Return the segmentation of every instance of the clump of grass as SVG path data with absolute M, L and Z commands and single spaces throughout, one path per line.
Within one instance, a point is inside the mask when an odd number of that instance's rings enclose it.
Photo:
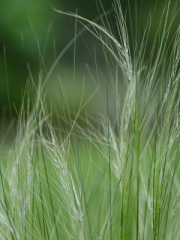
M 102 43 L 106 64 L 106 93 L 105 114 L 100 114 L 96 117 L 88 116 L 86 120 L 86 129 L 77 124 L 77 120 L 84 105 L 81 103 L 77 112 L 76 103 L 74 99 L 74 119 L 70 113 L 68 103 L 59 78 L 59 84 L 60 100 L 67 110 L 61 120 L 55 107 L 58 126 L 54 127 L 52 123 L 51 116 L 47 111 L 43 89 L 55 65 L 55 63 L 43 83 L 41 73 L 39 77 L 39 87 L 35 86 L 31 73 L 25 94 L 27 98 L 27 107 L 23 101 L 22 110 L 19 116 L 17 135 L 8 159 L 5 163 L 1 163 L 0 174 L 1 187 L 0 192 L 0 239 L 129 239 L 180 239 L 179 225 L 180 221 L 179 207 L 180 195 L 179 160 L 180 156 L 179 149 L 180 129 L 179 125 L 180 109 L 179 85 L 180 81 L 180 29 L 178 28 L 171 42 L 171 48 L 167 45 L 172 23 L 178 11 L 174 12 L 169 22 L 169 14 L 170 2 L 168 2 L 163 13 L 162 20 L 156 33 L 149 58 L 145 61 L 145 55 L 151 23 L 151 18 L 141 40 L 138 34 L 138 23 L 136 15 L 135 32 L 131 21 L 131 31 L 133 46 L 130 48 L 130 41 L 125 19 L 121 9 L 120 1 L 116 0 L 114 6 L 119 34 L 117 39 L 114 35 L 107 17 L 102 21 L 103 26 L 74 14 L 67 14 L 76 18 L 76 25 L 78 20 L 88 22 L 87 29 Z M 111 120 L 110 111 L 110 104 L 114 105 L 116 110 L 115 119 Z M 109 98 L 110 88 L 114 93 L 114 100 Z M 79 34 L 75 32 L 74 46 L 76 50 L 76 40 Z M 123 84 L 119 77 L 120 69 L 123 74 Z M 101 90 L 98 79 L 99 71 L 97 67 L 97 84 Z M 74 73 L 74 91 L 76 86 L 75 71 Z M 91 123 L 95 120 L 97 122 L 96 127 Z

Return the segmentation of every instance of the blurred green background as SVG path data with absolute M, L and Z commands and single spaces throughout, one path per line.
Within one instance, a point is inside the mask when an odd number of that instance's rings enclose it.
M 76 12 L 77 9 L 78 14 L 91 20 L 99 15 L 97 4 L 102 14 L 102 9 L 99 2 L 94 0 L 39 0 L 0 0 L 0 90 L 0 120 L 4 115 L 8 121 L 10 116 L 9 111 L 7 86 L 4 57 L 6 56 L 7 71 L 7 75 L 11 108 L 13 117 L 17 116 L 17 113 L 20 109 L 24 88 L 29 75 L 27 67 L 28 62 L 35 82 L 38 82 L 38 77 L 40 66 L 39 56 L 36 38 L 38 39 L 40 48 L 48 71 L 57 57 L 67 44 L 74 36 L 75 23 L 74 19 L 63 15 L 53 11 L 51 5 L 55 8 L 67 12 Z M 76 59 L 77 73 L 77 88 L 80 92 L 76 94 L 81 100 L 82 82 L 85 75 L 86 80 L 85 89 L 86 92 L 84 101 L 86 101 L 89 95 L 93 94 L 94 88 L 91 89 L 90 76 L 85 65 L 87 62 L 91 69 L 95 69 L 92 64 L 93 61 L 90 56 L 82 39 L 77 41 L 77 55 Z M 58 72 L 62 81 L 65 85 L 67 96 L 72 97 L 72 106 L 73 104 L 73 50 L 73 45 L 63 57 L 56 69 L 56 73 Z M 85 33 L 83 37 L 91 53 L 94 51 L 94 46 L 96 46 L 96 53 L 98 56 L 100 66 L 103 61 L 103 55 L 99 45 L 95 39 L 90 33 Z M 152 11 L 156 1 L 154 0 L 144 0 L 142 6 L 141 27 L 142 33 L 146 25 L 149 15 Z M 152 41 L 154 36 L 154 30 L 156 30 L 166 1 L 160 1 L 157 5 L 154 17 L 152 29 L 148 40 Z M 121 1 L 124 14 L 126 14 L 127 22 L 129 26 L 128 0 Z M 105 11 L 112 8 L 113 1 L 109 0 L 101 0 Z M 94 111 L 98 107 L 95 99 L 88 107 Z M 177 16 L 172 29 L 172 35 L 180 22 Z M 52 74 L 51 86 L 47 86 L 51 89 L 57 90 L 55 82 Z M 132 19 L 134 17 L 134 7 L 135 1 L 130 1 Z M 115 19 L 111 13 L 112 24 L 115 26 Z M 141 2 L 140 0 L 138 2 L 138 13 L 140 12 Z M 171 12 L 176 1 L 171 1 Z M 48 96 L 54 95 L 54 91 L 49 91 Z M 77 28 L 81 29 L 82 27 L 79 23 Z M 180 1 L 177 1 L 178 7 Z

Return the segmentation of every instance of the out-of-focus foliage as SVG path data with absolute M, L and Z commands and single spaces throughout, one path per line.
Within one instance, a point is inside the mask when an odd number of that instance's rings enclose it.
M 21 89 L 23 89 L 28 76 L 27 66 L 27 62 L 29 62 L 32 69 L 37 69 L 39 58 L 37 45 L 34 34 L 38 40 L 41 47 L 44 48 L 46 41 L 48 30 L 52 25 L 51 30 L 52 32 L 53 22 L 55 23 L 58 21 L 57 17 L 54 12 L 50 6 L 50 4 L 55 5 L 59 8 L 64 4 L 60 1 L 52 0 L 35 0 L 29 1 L 25 0 L 14 0 L 16 1 L 7 0 L 5 1 L 1 1 L 0 6 L 0 77 L 0 115 L 2 114 L 2 110 L 3 106 L 7 108 L 8 105 L 7 100 L 7 92 L 5 72 L 4 55 L 4 46 L 6 49 L 6 53 L 7 73 L 11 100 L 17 107 L 20 105 L 22 97 L 21 93 Z M 32 22 L 33 30 L 31 24 Z
M 99 15 L 99 11 L 103 12 L 102 6 L 105 11 L 112 8 L 113 0 L 102 0 L 102 5 L 94 0 L 81 1 L 83 0 L 36 0 L 0 0 L 0 118 L 3 111 L 4 106 L 7 110 L 7 116 L 9 111 L 8 106 L 8 98 L 5 73 L 4 54 L 4 45 L 6 49 L 6 54 L 7 72 L 11 106 L 12 104 L 13 116 L 15 113 L 14 103 L 18 110 L 21 103 L 23 90 L 27 79 L 29 75 L 27 68 L 27 63 L 29 63 L 35 82 L 38 78 L 38 70 L 40 66 L 38 47 L 36 40 L 38 40 L 39 44 L 47 69 L 52 65 L 55 58 L 72 38 L 74 35 L 74 19 L 54 12 L 51 5 L 57 9 L 67 12 L 67 11 L 74 12 L 78 11 L 78 14 L 92 20 Z M 139 24 L 142 34 L 148 20 L 148 17 L 154 6 L 155 0 L 151 1 L 143 0 L 142 11 L 141 10 L 141 0 L 138 1 L 138 13 L 141 13 L 141 21 Z M 160 19 L 162 14 L 162 10 L 164 7 L 165 1 L 160 1 L 157 5 L 153 22 L 152 29 L 150 33 L 149 39 L 152 40 L 156 29 L 156 19 Z M 63 59 L 70 68 L 71 66 L 68 58 L 73 59 L 73 46 Z M 124 13 L 127 17 L 129 19 L 128 1 L 124 0 L 121 2 Z M 135 1 L 130 1 L 132 19 L 134 19 L 135 13 L 134 5 Z M 76 58 L 79 59 L 82 55 L 83 51 L 79 50 Z M 91 38 L 85 39 L 87 44 L 91 42 Z M 112 23 L 116 21 L 115 20 L 112 13 L 111 17 Z M 115 24 L 114 25 L 115 32 L 117 30 Z M 173 26 L 172 28 L 172 35 L 173 33 Z

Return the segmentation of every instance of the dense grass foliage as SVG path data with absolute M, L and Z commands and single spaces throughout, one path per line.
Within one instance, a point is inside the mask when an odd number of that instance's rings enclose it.
M 68 102 L 59 77 L 59 100 L 65 110 L 60 116 L 54 105 L 56 124 L 52 120 L 52 114 L 47 111 L 45 95 L 43 91 L 48 80 L 58 61 L 62 55 L 59 56 L 44 80 L 41 72 L 39 76 L 39 87 L 35 85 L 29 68 L 30 79 L 27 84 L 22 107 L 19 117 L 16 138 L 6 161 L 1 162 L 0 175 L 0 239 L 89 239 L 164 239 L 180 239 L 180 220 L 179 208 L 180 202 L 180 174 L 179 170 L 180 146 L 180 128 L 179 124 L 180 114 L 180 28 L 175 33 L 173 39 L 169 40 L 169 35 L 173 21 L 178 12 L 176 8 L 171 17 L 169 12 L 170 2 L 167 2 L 162 18 L 156 33 L 149 58 L 145 58 L 146 48 L 152 19 L 150 18 L 142 38 L 137 30 L 140 19 L 136 14 L 135 24 L 131 18 L 131 30 L 127 29 L 119 0 L 115 0 L 114 8 L 119 36 L 115 37 L 106 14 L 102 20 L 102 25 L 87 20 L 75 14 L 65 14 L 75 17 L 75 37 L 70 44 L 74 44 L 74 96 L 76 92 L 76 39 L 83 33 L 77 33 L 77 21 L 89 23 L 85 26 L 102 44 L 106 65 L 106 75 L 103 82 L 106 86 L 106 98 L 102 97 L 104 105 L 104 113 L 95 115 L 88 114 L 84 120 L 84 126 L 78 125 L 78 120 L 85 105 L 82 100 L 77 107 L 75 96 L 73 115 L 69 109 Z M 96 94 L 102 95 L 100 78 L 101 74 L 95 61 L 97 68 L 97 79 L 93 83 L 96 87 Z M 116 115 L 110 116 L 110 110 L 113 105 Z M 110 98 L 110 92 L 114 92 L 114 99 Z M 120 79 L 121 71 L 124 79 Z M 135 43 L 130 47 L 130 41 Z

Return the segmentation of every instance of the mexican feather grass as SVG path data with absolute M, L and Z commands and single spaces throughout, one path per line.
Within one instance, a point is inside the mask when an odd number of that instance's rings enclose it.
M 39 73 L 39 87 L 35 85 L 29 66 L 29 80 L 26 87 L 22 108 L 18 118 L 17 134 L 8 158 L 5 162 L 1 162 L 0 173 L 0 240 L 11 240 L 32 239 L 36 240 L 63 239 L 119 239 L 124 240 L 137 239 L 180 239 L 180 233 L 180 174 L 179 170 L 180 146 L 180 94 L 180 28 L 177 29 L 172 39 L 169 42 L 171 27 L 178 12 L 176 7 L 170 16 L 170 2 L 167 2 L 154 39 L 148 59 L 146 59 L 146 52 L 152 20 L 151 16 L 141 39 L 138 29 L 139 23 L 136 10 L 135 25 L 130 18 L 130 31 L 128 31 L 119 0 L 114 0 L 114 10 L 117 26 L 118 38 L 113 32 L 106 14 L 93 22 L 75 14 L 67 13 L 54 9 L 58 13 L 67 15 L 75 18 L 75 37 L 61 53 L 43 81 L 43 73 Z M 106 65 L 106 76 L 104 80 L 106 85 L 106 99 L 103 103 L 105 107 L 104 113 L 94 116 L 88 114 L 85 121 L 86 127 L 79 126 L 77 119 L 81 117 L 81 111 L 86 105 L 81 101 L 78 109 L 74 98 L 74 116 L 70 113 L 68 101 L 59 77 L 59 88 L 60 102 L 66 110 L 61 117 L 55 107 L 56 127 L 52 122 L 52 114 L 47 111 L 44 88 L 57 63 L 70 45 L 74 44 L 74 94 L 76 89 L 75 66 L 76 60 L 76 43 L 78 38 L 86 30 L 90 31 L 102 44 Z M 101 95 L 100 71 L 97 66 L 96 94 Z M 115 113 L 112 120 L 110 113 L 110 107 L 112 102 L 115 107 Z M 85 27 L 79 34 L 77 30 L 78 21 Z M 114 100 L 110 96 L 110 89 L 114 92 Z M 120 78 L 120 70 L 123 75 L 123 82 Z M 100 18 L 102 25 L 97 23 Z

